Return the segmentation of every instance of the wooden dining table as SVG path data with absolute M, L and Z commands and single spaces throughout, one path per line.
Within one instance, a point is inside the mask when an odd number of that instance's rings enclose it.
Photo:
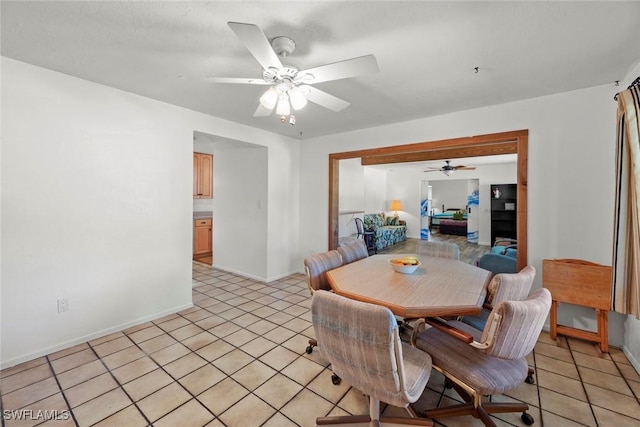
M 419 255 L 413 255 L 420 261 L 420 265 L 416 271 L 410 274 L 403 274 L 395 271 L 388 260 L 395 258 L 403 258 L 402 254 L 382 254 L 371 256 L 327 272 L 326 276 L 334 292 L 340 295 L 356 300 L 388 307 L 393 313 L 404 318 L 412 318 L 465 315 L 476 315 L 480 312 L 485 299 L 487 287 L 491 277 L 491 272 L 457 260 Z

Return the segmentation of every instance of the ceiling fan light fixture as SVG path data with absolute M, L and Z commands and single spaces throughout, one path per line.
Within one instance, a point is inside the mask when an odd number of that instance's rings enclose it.
M 291 113 L 291 107 L 289 102 L 289 98 L 286 93 L 284 93 L 279 96 L 276 108 L 276 114 L 282 116 L 289 116 Z
M 294 110 L 299 110 L 303 108 L 307 105 L 307 100 L 301 90 L 295 85 L 288 93 L 290 99 L 291 105 Z
M 260 98 L 260 103 L 266 108 L 270 110 L 271 110 L 275 107 L 278 100 L 278 95 L 276 90 L 272 85 Z

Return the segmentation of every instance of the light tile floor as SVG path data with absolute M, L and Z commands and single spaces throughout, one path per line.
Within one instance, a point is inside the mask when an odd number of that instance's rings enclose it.
M 308 338 L 313 335 L 310 314 L 310 298 L 303 275 L 295 275 L 267 284 L 193 263 L 193 308 L 168 316 L 3 370 L 1 376 L 2 426 L 156 426 L 312 426 L 316 417 L 331 414 L 367 414 L 367 402 L 361 393 L 344 384 L 333 386 L 330 379 L 331 372 L 317 349 L 310 355 L 305 354 Z M 610 354 L 601 354 L 594 345 L 571 339 L 552 341 L 544 332 L 529 360 L 537 373 L 535 385 L 524 384 L 505 396 L 493 396 L 494 401 L 516 399 L 529 403 L 537 426 L 638 426 L 640 422 L 640 377 L 619 350 L 612 349 Z M 443 387 L 443 377 L 434 371 L 425 393 L 415 406 L 418 410 L 434 406 Z M 443 426 L 481 426 L 481 422 L 470 417 L 442 419 Z M 499 426 L 522 425 L 518 414 L 502 414 L 494 419 Z M 449 389 L 442 404 L 452 404 L 458 395 Z M 386 414 L 404 413 L 396 408 L 386 407 Z M 12 419 L 21 413 L 23 420 Z

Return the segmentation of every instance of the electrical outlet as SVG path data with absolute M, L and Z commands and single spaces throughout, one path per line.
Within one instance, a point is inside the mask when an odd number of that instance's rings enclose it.
M 69 310 L 69 301 L 67 297 L 56 300 L 57 301 L 58 313 L 65 312 Z

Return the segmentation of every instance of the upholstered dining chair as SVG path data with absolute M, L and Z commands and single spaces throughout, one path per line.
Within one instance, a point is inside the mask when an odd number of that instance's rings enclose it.
M 517 301 L 526 299 L 530 292 L 536 274 L 536 270 L 532 265 L 528 265 L 519 272 L 510 274 L 506 273 L 501 273 L 493 276 L 487 288 L 487 294 L 482 311 L 478 316 L 465 316 L 461 318 L 463 322 L 481 331 L 483 330 L 490 313 L 494 306 L 498 303 L 506 300 L 513 301 Z
M 342 265 L 342 258 L 340 254 L 337 250 L 330 250 L 305 258 L 304 261 L 305 273 L 308 286 L 312 296 L 317 290 L 332 290 L 325 275 L 326 272 Z M 311 354 L 313 350 L 318 344 L 317 339 L 310 339 L 308 347 L 306 349 L 306 354 Z
M 338 247 L 337 251 L 341 254 L 342 260 L 343 265 L 365 258 L 369 256 L 368 250 L 364 241 L 362 240 L 357 240 L 353 242 L 339 247 Z
M 432 367 L 431 358 L 428 354 L 401 342 L 395 318 L 389 308 L 353 300 L 328 292 L 318 291 L 312 297 L 312 318 L 315 335 L 322 344 L 321 351 L 322 355 L 331 365 L 334 372 L 353 387 L 369 397 L 369 415 L 323 417 L 316 419 L 316 425 L 343 424 L 375 425 L 379 426 L 408 424 L 412 425 L 433 426 L 431 420 L 420 418 L 380 417 L 380 402 L 407 409 L 409 413 L 415 417 L 410 405 L 420 397 L 428 382 Z
M 445 258 L 450 258 L 454 259 L 459 260 L 459 248 L 457 244 L 453 243 L 444 242 L 422 241 L 417 242 L 417 254 L 422 255 Z
M 465 402 L 457 405 L 426 410 L 424 416 L 437 419 L 449 417 L 468 415 L 478 418 L 488 427 L 497 427 L 488 414 L 495 413 L 522 412 L 521 418 L 525 424 L 530 425 L 534 422 L 533 417 L 527 413 L 528 407 L 526 403 L 512 403 L 482 402 L 482 396 L 500 394 L 513 389 L 522 384 L 527 374 L 528 368 L 526 357 L 533 350 L 551 306 L 551 294 L 546 288 L 540 288 L 532 293 L 530 297 L 523 301 L 503 301 L 497 304 L 491 313 L 479 341 L 470 334 L 465 334 L 465 324 L 457 322 L 456 337 L 451 333 L 452 327 L 434 326 L 423 330 L 424 320 L 418 322 L 411 339 L 412 344 L 432 355 L 434 369 L 442 372 Z
M 476 316 L 466 316 L 459 318 L 462 322 L 471 326 L 480 333 L 484 329 L 492 309 L 498 303 L 502 301 L 518 301 L 526 299 L 530 292 L 536 273 L 534 266 L 527 265 L 520 272 L 511 274 L 500 273 L 493 276 L 487 288 L 487 295 L 481 313 Z M 534 376 L 535 371 L 530 367 L 525 382 L 532 385 L 535 381 Z

